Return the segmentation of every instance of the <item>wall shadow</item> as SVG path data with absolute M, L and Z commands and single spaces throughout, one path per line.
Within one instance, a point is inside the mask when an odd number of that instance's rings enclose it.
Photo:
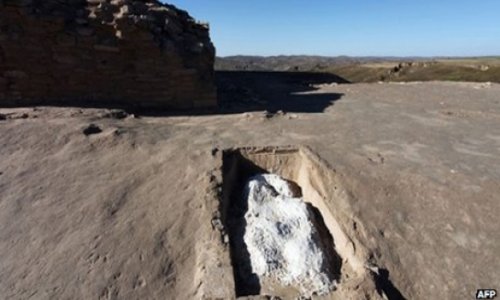
M 323 84 L 339 83 L 338 84 L 349 83 L 347 80 L 334 74 L 326 73 L 304 72 L 272 72 L 250 71 L 218 71 L 216 74 L 216 83 L 218 91 L 219 109 L 219 113 L 238 113 L 256 111 L 266 111 L 273 113 L 278 111 L 304 113 L 319 113 L 324 111 L 328 107 L 341 98 L 344 94 L 334 93 L 306 93 L 318 90 L 312 85 Z
M 311 216 L 311 221 L 313 224 L 316 231 L 314 234 L 316 235 L 316 240 L 319 244 L 322 250 L 324 259 L 322 267 L 322 271 L 330 277 L 330 280 L 335 280 L 339 281 L 341 278 L 341 273 L 342 269 L 343 261 L 339 254 L 337 253 L 334 239 L 327 227 L 323 217 L 319 209 L 310 203 L 306 202 L 306 206 Z M 304 194 L 300 196 L 305 197 Z
M 218 104 L 217 108 L 180 110 L 171 107 L 159 108 L 142 108 L 138 105 L 126 105 L 109 100 L 105 102 L 86 99 L 45 100 L 28 104 L 0 103 L 0 107 L 4 108 L 45 106 L 50 107 L 67 107 L 113 109 L 118 109 L 137 116 L 161 117 L 172 116 L 189 116 L 235 114 L 247 112 L 264 111 L 275 113 L 279 111 L 301 113 L 322 113 L 336 101 L 342 98 L 343 94 L 339 93 L 307 93 L 319 90 L 312 85 L 334 83 L 341 84 L 350 83 L 346 80 L 334 74 L 327 73 L 305 72 L 231 71 L 216 71 L 215 76 L 215 82 L 218 92 Z
M 223 151 L 223 179 L 222 200 L 220 210 L 222 214 L 223 223 L 228 230 L 230 241 L 230 250 L 235 286 L 235 295 L 239 297 L 259 295 L 261 291 L 261 285 L 259 277 L 252 271 L 251 259 L 244 238 L 246 230 L 246 221 L 244 217 L 248 209 L 248 203 L 243 196 L 243 192 L 246 181 L 253 176 L 259 174 L 267 173 L 267 171 L 261 168 L 245 158 L 238 151 Z

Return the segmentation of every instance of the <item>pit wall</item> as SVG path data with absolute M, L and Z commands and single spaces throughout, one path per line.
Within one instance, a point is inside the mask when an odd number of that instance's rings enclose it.
M 342 186 L 335 171 L 310 150 L 306 147 L 266 147 L 262 148 L 246 148 L 230 149 L 223 151 L 223 177 L 221 201 L 219 207 L 220 218 L 224 226 L 228 226 L 228 221 L 231 217 L 231 205 L 240 195 L 243 184 L 249 177 L 259 173 L 271 173 L 279 175 L 285 179 L 296 183 L 301 187 L 304 200 L 310 203 L 319 210 L 328 229 L 334 240 L 334 249 L 342 259 L 342 266 L 340 283 L 338 289 L 331 294 L 323 297 L 315 297 L 315 299 L 381 299 L 383 292 L 376 285 L 373 270 L 378 269 L 369 262 L 370 254 L 361 241 L 362 224 L 355 218 L 349 203 L 349 194 Z M 231 285 L 238 289 L 237 283 L 232 280 Z M 227 235 L 227 227 L 221 232 Z M 223 247 L 228 248 L 227 244 Z M 235 297 L 234 293 L 231 297 Z
M 90 0 L 84 1 L 28 0 L 22 1 L 0 0 L 0 106 L 49 105 L 113 105 L 131 107 L 185 109 L 215 107 L 217 103 L 213 69 L 215 50 L 210 40 L 208 25 L 196 23 L 186 12 L 153 0 L 140 1 L 124 0 Z

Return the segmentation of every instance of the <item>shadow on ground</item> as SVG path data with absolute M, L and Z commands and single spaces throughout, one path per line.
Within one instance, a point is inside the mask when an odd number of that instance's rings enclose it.
M 0 106 L 1 107 L 29 107 L 42 106 L 114 109 L 124 110 L 128 114 L 134 114 L 138 116 L 150 116 L 154 117 L 175 116 L 231 114 L 258 111 L 266 111 L 270 113 L 283 112 L 312 113 L 321 113 L 344 95 L 337 93 L 313 93 L 318 89 L 313 86 L 319 84 L 350 83 L 345 79 L 330 73 L 298 72 L 269 72 L 237 71 L 217 71 L 215 75 L 218 94 L 218 107 L 213 109 L 195 110 L 145 109 L 111 103 L 98 103 L 85 100 L 69 102 L 43 102 L 20 106 Z
M 219 109 L 220 113 L 238 113 L 256 111 L 266 111 L 273 113 L 278 111 L 289 112 L 314 113 L 322 112 L 328 107 L 341 98 L 344 94 L 332 93 L 309 93 L 318 90 L 313 85 L 321 84 L 342 83 L 350 83 L 346 80 L 333 74 L 324 73 L 302 72 L 256 72 L 234 71 L 218 71 L 216 74 L 216 82 L 218 91 Z

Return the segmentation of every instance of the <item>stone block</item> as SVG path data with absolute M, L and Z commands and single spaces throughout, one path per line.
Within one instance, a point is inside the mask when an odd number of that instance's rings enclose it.
M 0 54 L 0 105 L 14 99 L 17 103 L 25 105 L 44 99 L 51 99 L 59 103 L 80 102 L 87 99 L 105 104 L 112 99 L 116 103 L 134 105 L 138 101 L 142 107 L 187 108 L 216 105 L 215 91 L 211 74 L 213 69 L 214 51 L 206 27 L 195 23 L 188 15 L 172 6 L 152 0 L 137 1 L 129 0 L 16 1 L 10 0 L 0 0 L 0 39 L 1 43 Z M 198 99 L 196 95 L 204 95 Z

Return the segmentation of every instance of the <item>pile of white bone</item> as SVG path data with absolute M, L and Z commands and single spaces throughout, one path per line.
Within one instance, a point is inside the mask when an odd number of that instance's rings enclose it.
M 245 187 L 244 196 L 248 201 L 248 210 L 244 216 L 246 223 L 244 241 L 250 256 L 252 271 L 262 279 L 264 277 L 271 278 L 284 286 L 293 286 L 299 289 L 303 296 L 309 297 L 313 294 L 323 295 L 335 288 L 336 283 L 325 271 L 325 257 L 318 240 L 319 236 L 311 220 L 312 216 L 300 195 L 294 195 L 293 190 L 288 182 L 276 175 L 270 174 L 264 174 L 251 177 Z

